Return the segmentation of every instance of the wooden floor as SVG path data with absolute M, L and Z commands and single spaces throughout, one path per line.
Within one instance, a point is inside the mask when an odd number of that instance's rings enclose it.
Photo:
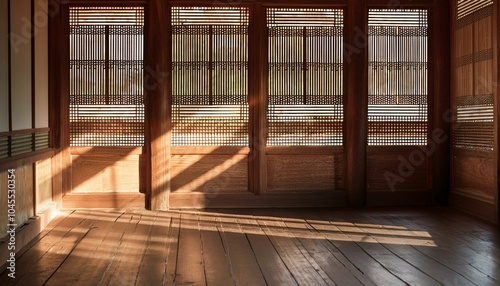
M 447 208 L 381 209 L 356 210 L 334 209 L 219 210 L 200 212 L 161 212 L 133 210 L 119 211 L 86 210 L 64 211 L 17 257 L 16 279 L 9 278 L 5 270 L 0 276 L 0 285 L 253 285 L 483 285 L 500 285 L 500 232 L 498 227 Z

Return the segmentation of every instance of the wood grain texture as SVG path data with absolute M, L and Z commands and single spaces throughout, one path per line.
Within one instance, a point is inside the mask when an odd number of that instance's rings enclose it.
M 153 210 L 167 210 L 169 206 L 168 200 L 171 188 L 170 169 L 171 115 L 172 86 L 171 71 L 172 56 L 171 17 L 169 3 L 161 0 L 151 0 L 146 10 L 145 37 L 145 73 L 144 77 L 145 85 L 145 109 L 148 114 L 146 136 L 149 140 L 145 149 L 149 151 L 147 187 L 148 201 L 148 206 Z
M 464 156 L 456 154 L 453 162 L 454 182 L 454 189 L 458 189 L 463 188 L 473 190 L 479 194 L 493 196 L 496 191 L 499 191 L 494 188 L 495 184 L 495 179 L 496 177 L 494 164 L 495 160 L 492 159 Z
M 344 89 L 344 136 L 345 156 L 344 160 L 345 166 L 345 188 L 349 196 L 349 201 L 352 206 L 361 206 L 365 204 L 366 197 L 366 156 L 368 107 L 367 84 L 368 71 L 367 64 L 367 15 L 366 0 L 355 0 L 349 2 L 346 13 L 345 30 L 345 43 L 348 48 L 345 49 L 344 59 L 345 64 Z
M 52 204 L 53 200 L 52 199 L 52 159 L 49 158 L 35 163 L 36 173 L 35 171 L 36 176 L 35 180 L 36 186 L 35 184 L 36 200 L 36 208 L 37 212 L 44 209 L 48 205 Z
M 141 193 L 128 193 L 118 192 L 108 193 L 102 192 L 100 193 L 70 193 L 64 196 L 62 200 L 62 208 L 66 209 L 85 208 L 108 208 L 113 209 L 132 208 L 145 209 L 145 195 Z
M 444 205 L 448 204 L 448 194 L 451 187 L 450 180 L 451 169 L 450 166 L 450 148 L 451 128 L 449 120 L 444 120 L 442 116 L 450 110 L 450 96 L 445 96 L 450 94 L 451 63 L 450 54 L 451 49 L 450 34 L 450 3 L 455 1 L 434 0 L 434 9 L 429 12 L 432 30 L 430 34 L 429 44 L 433 51 L 430 53 L 431 59 L 429 60 L 432 69 L 429 74 L 431 93 L 429 94 L 433 100 L 429 100 L 431 113 L 430 120 L 429 131 L 442 130 L 446 137 L 445 142 L 436 142 L 436 149 L 432 158 L 432 168 L 428 168 L 428 172 L 432 174 L 432 187 L 435 193 L 435 202 Z
M 89 211 L 80 210 L 62 213 L 62 219 L 55 219 L 18 257 L 19 266 L 16 279 L 9 278 L 6 271 L 0 270 L 0 285 L 99 285 L 145 285 L 150 282 L 168 285 L 399 285 L 499 285 L 500 275 L 497 270 L 500 263 L 500 244 L 498 227 L 449 208 L 406 208 L 323 209 L 234 209 L 202 211 L 176 211 L 162 212 L 138 210 L 116 211 L 93 210 Z
M 33 164 L 29 164 L 15 169 L 16 182 L 15 186 L 16 192 L 16 223 L 20 226 L 30 218 L 34 215 L 34 196 L 33 175 Z
M 246 155 L 173 155 L 171 160 L 172 164 L 172 192 L 201 192 L 210 194 L 214 194 L 232 192 L 246 192 L 248 189 L 248 161 Z
M 310 191 L 333 190 L 343 189 L 343 164 L 341 156 L 313 155 L 268 155 L 267 161 L 268 177 L 268 185 L 267 187 L 269 191 Z
M 423 190 L 430 189 L 428 182 L 427 166 L 429 158 L 424 155 L 417 147 L 414 154 L 420 154 L 413 157 L 412 152 L 403 152 L 399 153 L 395 152 L 383 155 L 377 154 L 369 154 L 367 158 L 367 187 L 368 191 L 381 190 L 402 191 L 400 190 L 415 190 L 419 189 Z
M 145 186 L 144 181 L 145 171 L 144 160 L 141 155 L 101 155 L 97 156 L 91 155 L 72 155 L 72 192 L 76 193 L 81 192 L 145 192 Z

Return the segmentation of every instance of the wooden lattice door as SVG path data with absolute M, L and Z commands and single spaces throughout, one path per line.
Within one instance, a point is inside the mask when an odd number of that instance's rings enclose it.
M 69 78 L 70 84 L 69 117 L 70 141 L 72 168 L 72 192 L 138 192 L 144 190 L 144 160 L 143 156 L 144 136 L 144 106 L 143 67 L 144 7 L 69 7 Z

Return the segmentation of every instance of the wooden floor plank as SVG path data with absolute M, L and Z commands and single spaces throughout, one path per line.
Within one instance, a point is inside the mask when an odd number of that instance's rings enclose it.
M 90 228 L 88 233 L 77 245 L 72 252 L 50 279 L 47 283 L 47 285 L 61 284 L 68 285 L 73 285 L 80 281 L 80 277 L 86 275 L 89 264 L 92 268 L 94 264 L 94 256 L 101 243 L 109 232 L 113 230 L 116 218 L 122 213 L 112 213 L 100 212 L 94 214 L 94 223 Z M 54 283 L 50 281 L 58 281 Z
M 180 224 L 181 218 L 180 213 L 171 213 L 171 223 L 168 234 L 165 239 L 169 242 L 168 248 L 168 252 L 167 250 L 168 255 L 165 259 L 166 263 L 165 272 L 166 270 L 164 282 L 162 285 L 174 285 L 176 277 L 176 273 L 178 260 L 179 240 L 180 230 Z
M 498 227 L 447 208 L 368 208 L 364 209 L 255 209 L 156 212 L 144 210 L 78 210 L 65 213 L 56 219 L 20 252 L 17 258 L 16 279 L 9 278 L 6 271 L 0 274 L 0 285 L 255 285 L 368 285 L 499 285 L 500 253 L 500 231 Z
M 54 219 L 40 234 L 23 249 L 16 253 L 16 279 L 13 279 L 7 276 L 8 272 L 5 272 L 0 275 L 0 285 L 14 285 L 15 282 L 21 280 L 41 257 L 43 257 L 52 246 L 58 242 L 60 237 L 70 231 L 74 224 L 74 222 L 69 217 L 72 212 L 61 212 L 61 214 Z M 65 229 L 67 232 L 62 233 L 59 229 Z
M 23 278 L 18 281 L 18 285 L 43 285 L 58 269 L 61 265 L 78 245 L 81 240 L 87 235 L 94 223 L 94 217 L 87 212 L 74 212 L 69 218 L 74 221 L 68 226 L 73 228 L 63 236 L 54 238 L 58 241 L 50 247 L 45 255 L 39 259 Z
M 179 237 L 178 255 L 176 273 L 174 283 L 177 285 L 206 285 L 206 279 L 203 262 L 203 252 L 198 215 L 190 213 L 183 213 L 181 216 L 181 225 Z
M 253 286 L 266 285 L 265 279 L 263 275 L 249 241 L 246 235 L 236 217 L 231 217 L 219 216 L 219 220 L 221 225 L 222 237 L 228 256 L 229 262 L 231 266 L 232 272 L 236 285 L 246 286 Z
M 83 272 L 78 276 L 78 280 L 72 285 L 98 285 L 107 274 L 107 272 L 114 260 L 120 246 L 120 242 L 125 233 L 133 230 L 138 220 L 138 215 L 132 213 L 118 212 L 114 221 L 112 229 L 108 232 L 96 249 L 92 257 L 92 268 L 95 271 L 87 271 Z M 58 281 L 54 281 L 54 285 L 58 283 Z
M 263 276 L 268 286 L 269 285 L 298 285 L 296 281 L 283 261 L 268 237 L 264 232 L 257 221 L 257 220 L 250 216 L 238 218 L 238 222 L 246 235 L 252 249 L 255 257 L 259 264 Z
M 169 255 L 170 247 L 177 238 L 170 237 L 170 233 L 172 225 L 172 217 L 162 212 L 156 212 L 154 221 L 151 232 L 147 240 L 144 256 L 140 264 L 140 268 L 137 277 L 136 285 L 162 285 L 165 280 L 167 262 Z
M 374 284 L 367 281 L 363 284 L 348 268 L 333 255 L 328 250 L 323 243 L 325 239 L 323 235 L 311 229 L 306 221 L 302 219 L 287 219 L 285 222 L 287 228 L 290 229 L 292 234 L 297 237 L 302 245 L 321 268 L 329 277 L 333 281 L 338 285 L 374 285 Z M 353 267 L 350 269 L 355 269 L 356 274 L 363 274 Z
M 358 245 L 357 241 L 353 241 L 351 237 L 347 235 L 338 228 L 339 223 L 330 222 L 331 218 L 331 214 L 319 211 L 317 221 L 309 221 L 312 227 L 316 230 L 323 233 L 326 239 L 329 241 L 330 245 L 325 245 L 331 252 L 341 254 L 346 257 L 348 261 L 354 265 L 366 276 L 377 285 L 406 285 L 406 283 L 389 271 L 375 259 L 372 257 Z
M 432 277 L 444 285 L 478 285 L 464 276 L 462 274 L 422 253 L 416 249 L 412 244 L 401 244 L 400 240 L 406 237 L 417 236 L 429 237 L 427 233 L 420 231 L 411 231 L 405 227 L 401 227 L 398 225 L 394 225 L 394 221 L 385 220 L 383 216 L 369 216 L 362 214 L 360 216 L 356 216 L 357 225 L 366 232 L 369 232 L 366 230 L 371 228 L 362 227 L 368 225 L 371 227 L 376 227 L 382 235 L 386 236 L 383 243 L 384 246 L 395 255 L 417 268 L 421 271 Z M 396 243 L 391 243 L 390 239 L 394 239 L 394 237 L 398 237 Z M 375 239 L 379 240 L 375 234 Z M 436 246 L 429 246 L 432 248 Z M 428 238 L 432 241 L 431 237 Z
M 439 220 L 439 216 L 432 216 L 431 220 L 427 219 L 427 215 L 419 215 L 418 217 L 398 216 L 391 216 L 387 217 L 396 225 L 403 225 L 417 235 L 419 234 L 419 229 L 429 233 L 437 247 L 414 246 L 415 249 L 443 265 L 445 265 L 470 281 L 478 285 L 499 285 L 498 281 L 484 272 L 491 269 L 479 269 L 473 266 L 474 257 L 482 257 L 478 260 L 492 266 L 491 260 L 472 251 L 463 244 L 456 241 L 462 234 L 456 231 L 462 229 L 462 225 L 456 225 L 454 229 L 447 220 Z M 453 278 L 454 281 L 460 278 Z M 495 273 L 498 271 L 488 271 Z
M 120 246 L 117 253 L 114 257 L 112 262 L 105 275 L 101 281 L 101 285 L 135 285 L 137 274 L 139 270 L 143 255 L 146 249 L 147 239 L 150 235 L 152 225 L 155 217 L 142 212 L 136 214 L 137 218 L 136 225 L 132 232 L 126 232 L 120 242 Z
M 203 261 L 206 278 L 206 282 L 208 286 L 229 285 L 235 285 L 235 281 L 232 274 L 231 264 L 229 259 L 219 231 L 221 225 L 215 220 L 217 220 L 216 216 L 204 213 L 201 213 L 199 217 L 199 222 L 202 245 Z
M 316 264 L 312 264 L 313 260 L 309 259 L 307 252 L 296 239 L 288 235 L 281 220 L 280 219 L 264 218 L 259 218 L 258 221 L 264 231 L 271 241 L 292 275 L 299 285 L 334 285 L 333 281 L 325 276 L 323 271 L 320 271 Z

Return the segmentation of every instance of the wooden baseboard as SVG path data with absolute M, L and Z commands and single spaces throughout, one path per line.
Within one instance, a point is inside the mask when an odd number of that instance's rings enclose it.
M 105 193 L 70 193 L 65 195 L 62 200 L 62 209 L 94 208 L 121 209 L 134 208 L 138 208 L 145 209 L 145 195 L 142 193 L 117 193 L 107 192 Z
M 494 202 L 488 201 L 480 197 L 474 197 L 472 194 L 459 192 L 451 192 L 449 201 L 451 206 L 462 211 L 473 215 L 492 222 L 497 223 L 498 221 L 498 214 L 497 209 Z
M 323 191 L 319 192 L 276 193 L 265 193 L 258 196 L 251 193 L 225 194 L 184 193 L 171 193 L 169 203 L 171 209 L 194 209 L 217 208 L 264 208 L 287 207 L 346 207 L 348 201 L 347 194 L 343 191 Z
M 16 255 L 19 255 L 19 252 L 35 238 L 57 215 L 57 205 L 54 203 L 48 207 L 41 211 L 34 217 L 30 218 L 27 222 L 22 225 L 17 227 L 15 237 L 15 243 Z M 8 234 L 0 238 L 0 273 L 6 269 L 7 265 L 6 261 L 9 257 L 11 252 L 8 247 L 10 235 Z
M 433 204 L 433 193 L 429 191 L 416 190 L 416 191 L 372 191 L 367 192 L 367 206 L 428 206 Z

